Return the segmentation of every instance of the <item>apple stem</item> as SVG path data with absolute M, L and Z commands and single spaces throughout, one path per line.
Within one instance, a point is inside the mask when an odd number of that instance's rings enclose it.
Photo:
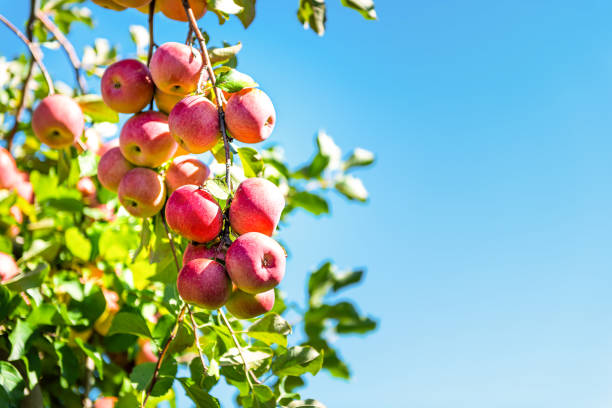
M 84 77 L 81 71 L 81 64 L 76 52 L 72 44 L 47 15 L 38 9 L 35 13 L 37 17 L 45 27 L 58 41 L 65 51 L 71 64 L 73 67 L 75 73 L 75 77 L 81 94 L 85 94 L 87 89 L 87 85 Z
M 38 46 L 31 41 L 16 27 L 7 19 L 0 13 L 0 21 L 3 23 L 21 39 L 25 43 L 34 59 L 42 72 L 49 89 L 48 95 L 53 95 L 55 92 L 52 80 L 45 66 L 42 61 L 43 55 Z

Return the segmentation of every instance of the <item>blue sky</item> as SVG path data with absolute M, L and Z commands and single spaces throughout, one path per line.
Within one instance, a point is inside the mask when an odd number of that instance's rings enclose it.
M 368 271 L 365 283 L 348 293 L 364 311 L 381 319 L 380 330 L 367 337 L 347 337 L 337 342 L 354 373 L 352 382 L 337 381 L 324 374 L 310 380 L 305 396 L 318 398 L 331 408 L 354 407 L 484 408 L 607 407 L 612 403 L 612 216 L 612 32 L 610 22 L 612 3 L 604 1 L 377 1 L 379 21 L 370 23 L 333 0 L 328 0 L 328 31 L 322 39 L 302 29 L 295 18 L 297 1 L 258 2 L 256 22 L 245 32 L 235 20 L 220 28 L 212 15 L 201 20 L 214 42 L 243 40 L 239 69 L 252 75 L 275 102 L 279 120 L 272 138 L 283 145 L 291 163 L 308 160 L 316 130 L 325 129 L 345 151 L 359 145 L 377 153 L 376 167 L 359 173 L 371 192 L 371 201 L 364 207 L 333 197 L 333 217 L 294 216 L 282 237 L 293 252 L 283 289 L 294 299 L 303 300 L 305 273 L 331 257 L 341 267 L 365 266 Z M 128 36 L 128 24 L 146 24 L 145 16 L 136 12 L 113 13 L 94 8 L 101 35 L 121 44 L 124 55 L 135 52 Z M 184 40 L 184 26 L 159 18 L 158 41 Z M 71 82 L 71 73 L 61 52 L 46 52 L 49 67 Z M 4 30 L 0 54 L 13 55 L 17 50 L 16 41 Z M 95 36 L 84 28 L 73 36 L 79 50 Z M 2 12 L 18 23 L 25 21 L 25 6 Z

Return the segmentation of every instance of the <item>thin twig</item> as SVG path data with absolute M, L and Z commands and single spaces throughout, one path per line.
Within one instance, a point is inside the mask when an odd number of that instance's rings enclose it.
M 156 0 L 152 0 L 149 6 L 148 20 L 149 38 L 149 45 L 147 57 L 147 67 L 149 67 L 153 53 L 154 45 L 155 47 L 154 36 L 154 22 L 155 6 Z M 155 98 L 153 96 L 151 100 L 148 108 L 152 111 Z M 153 95 L 155 94 L 155 85 L 153 82 L 154 91 Z
M 39 48 L 33 43 L 16 27 L 7 19 L 2 15 L 0 13 L 0 20 L 11 30 L 25 43 L 29 50 L 39 67 L 47 83 L 49 90 L 49 96 L 55 93 L 52 80 L 45 66 L 42 61 L 43 55 Z
M 76 80 L 81 94 L 85 94 L 87 90 L 87 86 L 86 81 L 81 71 L 81 63 L 72 44 L 53 22 L 46 13 L 39 10 L 36 11 L 36 16 L 42 23 L 46 27 L 48 31 L 52 33 L 64 50 L 74 70 Z
M 191 28 L 195 35 L 200 47 L 203 59 L 204 67 L 207 71 L 212 84 L 219 117 L 219 124 L 224 143 L 226 174 L 226 183 L 231 196 L 232 191 L 230 173 L 230 168 L 231 164 L 229 140 L 226 129 L 225 122 L 225 115 L 222 102 L 223 100 L 223 96 L 221 90 L 216 87 L 216 80 L 209 55 L 206 46 L 205 40 L 198 26 L 192 10 L 187 0 L 182 0 L 183 6 Z

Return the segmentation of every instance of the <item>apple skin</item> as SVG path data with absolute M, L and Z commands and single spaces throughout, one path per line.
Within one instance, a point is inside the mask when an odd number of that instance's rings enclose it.
M 217 246 L 212 246 L 211 248 L 207 248 L 204 244 L 198 245 L 194 245 L 193 243 L 189 243 L 186 248 L 183 254 L 183 265 L 194 259 L 200 259 L 225 260 L 225 252 L 220 249 L 218 251 Z
M 155 168 L 172 158 L 177 148 L 177 144 L 169 131 L 166 115 L 160 112 L 148 111 L 132 116 L 124 125 L 121 131 L 119 140 L 121 152 L 126 159 L 135 165 L 139 166 Z
M 105 8 L 117 11 L 121 11 L 126 9 L 126 7 L 118 4 L 115 1 L 111 0 L 92 0 L 93 2 L 94 3 L 104 8 Z
M 127 172 L 133 169 L 135 166 L 124 158 L 119 147 L 113 147 L 104 154 L 99 161 L 98 170 L 98 179 L 102 185 L 110 191 L 117 192 L 121 180 Z
M 46 97 L 41 101 L 32 114 L 32 126 L 35 136 L 42 142 L 52 148 L 60 149 L 71 145 L 83 134 L 84 126 L 84 118 L 80 107 L 73 99 L 65 95 L 57 94 Z
M 115 111 L 122 113 L 135 113 L 140 111 L 148 105 L 153 97 L 154 87 L 150 72 L 146 65 L 139 61 L 134 59 L 125 59 L 114 63 L 107 68 L 104 73 L 101 80 L 101 92 L 105 104 Z
M 166 171 L 165 178 L 166 183 L 169 192 L 172 192 L 181 186 L 191 184 L 199 186 L 203 185 L 210 175 L 210 170 L 207 165 L 194 157 L 188 156 L 175 157 Z
M 77 182 L 76 187 L 81 194 L 84 201 L 87 205 L 97 204 L 97 189 L 95 184 L 90 177 L 83 177 Z
M 275 301 L 275 290 L 271 289 L 265 292 L 254 294 L 247 293 L 235 288 L 225 306 L 230 313 L 235 317 L 239 319 L 250 319 L 268 312 L 273 308 Z
M 138 343 L 140 347 L 139 351 L 135 359 L 135 365 L 141 364 L 147 362 L 157 362 L 157 355 L 153 352 L 152 345 L 150 340 L 138 339 Z
M 232 291 L 232 284 L 223 267 L 220 263 L 209 259 L 195 259 L 184 265 L 179 274 L 177 280 L 177 286 L 179 294 L 184 301 L 209 310 L 220 308 L 226 303 L 230 296 Z
M 161 111 L 167 114 L 171 112 L 173 108 L 180 100 L 185 97 L 182 95 L 178 95 L 167 93 L 162 91 L 157 88 L 155 91 L 154 97 L 157 108 Z
M 209 242 L 220 234 L 222 226 L 222 212 L 220 207 L 212 195 L 196 185 L 186 185 L 180 187 L 171 194 L 166 204 L 165 214 L 167 222 L 171 229 L 187 239 L 193 241 L 204 243 Z
M 116 397 L 101 397 L 96 400 L 94 404 L 94 408 L 114 408 L 116 403 L 118 402 L 118 398 Z
M 7 189 L 12 187 L 18 180 L 18 172 L 15 160 L 11 154 L 6 148 L 0 147 L 0 189 Z
M 120 309 L 119 303 L 119 296 L 116 292 L 104 289 L 102 289 L 103 294 L 106 302 L 106 306 L 104 312 L 98 318 L 94 324 L 94 328 L 97 332 L 103 336 L 106 336 L 111 326 L 114 317 Z
M 143 168 L 134 168 L 126 173 L 119 184 L 118 193 L 119 201 L 130 214 L 134 216 L 143 218 L 150 217 L 158 213 L 164 205 L 166 192 L 165 185 L 161 176 L 151 169 Z
M 152 1 L 150 0 L 112 0 L 116 3 L 122 6 L 126 7 L 135 8 L 147 5 Z
M 160 9 L 165 16 L 173 20 L 187 22 L 188 20 L 181 0 L 158 0 Z M 191 7 L 196 20 L 200 19 L 207 11 L 206 2 L 205 0 L 189 0 L 189 4 Z
M 216 107 L 211 101 L 204 97 L 199 95 L 193 95 L 186 97 L 176 104 L 170 113 L 169 118 L 169 126 L 171 133 L 177 142 L 184 148 L 192 153 L 202 153 L 207 151 L 216 145 L 220 137 L 220 133 L 218 112 Z
M 163 92 L 178 95 L 186 95 L 195 91 L 197 88 L 201 70 L 203 66 L 202 58 L 199 52 L 194 51 L 187 45 L 175 42 L 167 42 L 157 48 L 152 57 L 149 67 L 155 85 Z M 207 74 L 205 74 L 203 80 L 208 80 Z
M 270 135 L 274 128 L 276 120 L 276 113 L 273 105 L 269 97 L 261 90 L 254 88 L 247 88 L 233 94 L 228 101 L 225 112 L 226 123 L 229 131 L 234 138 L 245 143 L 257 143 L 266 140 Z
M 228 249 L 225 260 L 227 270 L 230 277 L 238 289 L 251 294 L 255 294 L 267 291 L 277 286 L 284 277 L 286 264 L 286 256 L 282 247 L 273 239 L 263 234 L 256 232 L 249 232 L 237 238 Z
M 17 173 L 17 180 L 14 186 L 13 186 L 18 195 L 28 202 L 33 204 L 34 200 L 34 194 L 33 187 L 29 180 L 29 174 L 25 172 L 19 171 Z
M 248 178 L 239 185 L 231 204 L 229 213 L 231 226 L 234 232 L 240 235 L 249 232 L 258 232 L 270 236 L 272 236 L 275 231 L 281 216 L 285 203 L 284 196 L 278 187 L 273 183 L 268 180 L 261 178 Z
M 1 252 L 0 253 L 0 278 L 1 282 L 5 282 L 10 280 L 21 273 L 14 259 L 11 255 Z

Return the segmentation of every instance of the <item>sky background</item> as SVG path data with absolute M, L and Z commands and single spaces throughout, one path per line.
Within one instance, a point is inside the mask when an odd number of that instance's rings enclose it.
M 333 215 L 316 218 L 304 213 L 295 214 L 281 237 L 291 248 L 287 277 L 281 288 L 293 299 L 304 301 L 306 273 L 331 258 L 342 268 L 367 267 L 365 282 L 344 295 L 356 300 L 361 310 L 380 319 L 380 329 L 367 337 L 351 336 L 336 341 L 355 376 L 349 383 L 323 373 L 310 380 L 302 396 L 317 398 L 331 408 L 356 407 L 480 408 L 609 407 L 612 403 L 612 59 L 611 1 L 518 1 L 377 1 L 378 22 L 367 21 L 335 0 L 329 0 L 327 34 L 322 38 L 302 29 L 296 19 L 297 1 L 259 1 L 255 22 L 246 32 L 235 18 L 220 28 L 214 16 L 206 15 L 200 23 L 211 35 L 213 44 L 243 42 L 238 69 L 253 76 L 276 104 L 278 123 L 271 139 L 283 145 L 289 161 L 297 166 L 310 158 L 316 130 L 325 129 L 346 152 L 357 146 L 376 152 L 376 166 L 358 173 L 372 194 L 368 205 L 353 204 L 333 195 Z M 121 44 L 122 55 L 129 56 L 135 51 L 128 34 L 129 24 L 146 24 L 146 16 L 135 11 L 116 13 L 92 6 L 100 31 L 77 28 L 71 37 L 80 53 L 97 35 Z M 156 24 L 157 42 L 185 40 L 185 26 L 160 17 Z M 46 62 L 57 77 L 72 85 L 72 73 L 61 51 L 46 51 Z M 23 25 L 28 7 L 6 1 L 0 8 L 9 19 Z M 3 28 L 0 54 L 12 56 L 24 48 Z M 227 386 L 215 390 L 225 406 L 233 406 Z

